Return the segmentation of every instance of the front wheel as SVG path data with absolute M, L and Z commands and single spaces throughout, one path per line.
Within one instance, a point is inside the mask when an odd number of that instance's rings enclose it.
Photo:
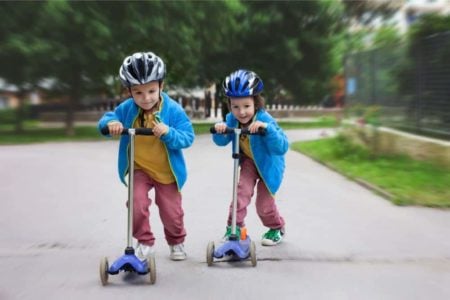
M 156 267 L 155 258 L 152 256 L 147 259 L 149 271 L 150 277 L 150 284 L 152 284 L 153 285 L 156 281 Z
M 250 245 L 250 254 L 252 266 L 255 267 L 257 264 L 256 251 L 256 247 L 254 242 L 252 241 Z
M 100 273 L 100 277 L 102 285 L 105 286 L 108 282 L 108 278 L 109 272 L 108 274 L 109 265 L 108 260 L 105 256 L 103 259 L 101 259 L 99 271 Z
M 209 266 L 211 266 L 213 262 L 213 255 L 215 250 L 215 246 L 213 241 L 211 241 L 208 243 L 206 257 L 208 267 Z

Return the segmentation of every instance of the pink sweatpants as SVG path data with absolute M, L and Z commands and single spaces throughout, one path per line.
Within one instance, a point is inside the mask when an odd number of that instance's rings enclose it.
M 186 235 L 183 219 L 184 213 L 182 206 L 182 200 L 181 193 L 178 191 L 176 183 L 168 184 L 162 184 L 155 181 L 151 178 L 142 170 L 135 170 L 134 175 L 134 193 L 133 224 L 133 235 L 141 244 L 152 245 L 155 243 L 155 238 L 152 232 L 149 219 L 150 215 L 149 207 L 152 201 L 149 197 L 148 193 L 153 187 L 155 190 L 155 202 L 158 207 L 160 217 L 164 227 L 164 231 L 166 240 L 169 245 L 173 245 L 183 243 Z
M 254 191 L 255 185 L 257 186 L 256 207 L 257 213 L 264 226 L 274 229 L 281 229 L 285 224 L 284 220 L 280 215 L 276 205 L 274 197 L 270 193 L 259 175 L 253 160 L 247 157 L 243 157 L 241 160 L 241 164 L 237 195 L 237 211 L 236 220 L 237 226 L 242 227 L 246 226 L 244 220 L 247 214 L 247 208 L 251 201 Z M 230 204 L 228 220 L 228 225 L 231 225 L 232 219 L 232 204 Z

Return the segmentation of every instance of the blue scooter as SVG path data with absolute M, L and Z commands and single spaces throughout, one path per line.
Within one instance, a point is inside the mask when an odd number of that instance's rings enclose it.
M 155 259 L 152 255 L 142 262 L 135 254 L 135 250 L 132 245 L 133 204 L 134 170 L 134 153 L 135 135 L 153 135 L 152 129 L 148 128 L 131 128 L 127 129 L 123 128 L 122 135 L 130 135 L 130 141 L 129 160 L 130 164 L 128 176 L 128 227 L 127 246 L 124 254 L 115 261 L 114 261 L 110 267 L 106 256 L 100 261 L 100 277 L 102 285 L 106 285 L 108 282 L 108 276 L 117 274 L 121 271 L 130 272 L 134 272 L 140 275 L 150 274 L 150 284 L 154 284 L 156 280 L 156 268 Z M 102 129 L 102 134 L 109 134 L 108 127 Z
M 240 157 L 239 148 L 239 140 L 241 135 L 245 134 L 247 135 L 251 133 L 247 129 L 235 128 L 227 128 L 224 134 L 234 134 L 234 139 L 233 152 L 232 156 L 234 161 L 233 192 L 231 234 L 228 240 L 216 249 L 213 241 L 210 241 L 207 246 L 207 251 L 206 255 L 207 265 L 210 266 L 213 264 L 214 258 L 218 258 L 231 257 L 231 260 L 236 260 L 240 261 L 248 259 L 250 257 L 253 268 L 257 263 L 255 242 L 251 241 L 250 236 L 246 234 L 246 230 L 244 228 L 244 234 L 237 235 L 236 230 L 237 192 L 237 188 L 239 180 L 239 161 Z M 218 134 L 213 126 L 209 131 L 213 134 Z M 264 135 L 265 130 L 261 129 L 255 134 L 259 134 Z

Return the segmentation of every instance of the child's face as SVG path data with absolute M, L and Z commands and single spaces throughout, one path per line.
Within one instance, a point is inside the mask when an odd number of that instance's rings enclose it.
M 157 108 L 157 104 L 159 103 L 160 99 L 160 87 L 158 81 L 152 81 L 146 84 L 131 86 L 131 95 L 137 105 L 145 111 L 149 111 L 153 109 L 153 108 Z M 162 83 L 161 86 L 162 89 Z
M 255 106 L 253 97 L 249 96 L 251 97 L 235 98 L 230 98 L 230 105 L 232 114 L 234 115 L 241 124 L 246 124 L 250 122 L 251 122 L 255 113 Z

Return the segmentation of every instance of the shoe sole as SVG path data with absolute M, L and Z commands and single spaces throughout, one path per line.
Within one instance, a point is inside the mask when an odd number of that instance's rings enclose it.
M 263 246 L 273 246 L 277 245 L 281 243 L 282 239 L 278 240 L 280 241 L 275 242 L 271 240 L 262 240 L 261 243 Z
M 186 259 L 186 256 L 171 256 L 170 259 L 174 261 L 181 261 Z

